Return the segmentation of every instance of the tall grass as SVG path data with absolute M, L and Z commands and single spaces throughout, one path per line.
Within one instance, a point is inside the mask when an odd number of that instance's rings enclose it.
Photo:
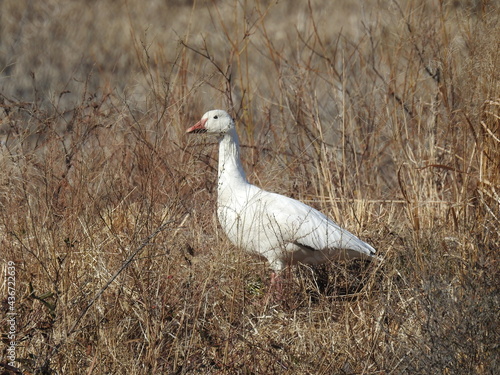
M 265 1 L 213 2 L 65 2 L 5 1 L 1 12 L 0 69 L 0 150 L 0 245 L 3 270 L 11 260 L 16 266 L 16 371 L 27 373 L 218 373 L 271 374 L 392 373 L 494 374 L 499 365 L 499 308 L 500 104 L 498 3 L 490 2 L 407 1 L 269 2 Z M 226 108 L 235 116 L 241 139 L 244 165 L 251 181 L 267 189 L 298 198 L 318 208 L 377 248 L 383 260 L 367 267 L 357 263 L 336 263 L 313 269 L 301 265 L 288 273 L 283 301 L 267 304 L 268 265 L 235 249 L 222 234 L 215 216 L 217 148 L 214 139 L 185 137 L 184 130 L 210 108 Z M 2 320 L 2 339 L 8 346 L 8 322 Z M 7 286 L 5 282 L 2 310 L 8 313 Z

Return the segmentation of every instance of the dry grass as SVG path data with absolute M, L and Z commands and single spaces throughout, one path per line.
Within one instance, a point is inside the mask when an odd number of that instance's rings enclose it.
M 493 374 L 500 366 L 499 356 L 500 96 L 500 28 L 497 2 L 398 1 L 278 2 L 259 1 L 221 2 L 101 2 L 26 1 L 3 1 L 0 19 L 0 171 L 0 256 L 5 276 L 9 260 L 16 263 L 16 365 L 22 373 L 323 374 Z M 298 198 L 318 207 L 377 248 L 384 260 L 376 264 L 332 264 L 313 270 L 303 265 L 290 272 L 283 302 L 266 306 L 267 265 L 236 250 L 221 234 L 214 215 L 217 148 L 213 139 L 186 137 L 183 131 L 210 108 L 227 107 L 237 119 L 245 164 L 250 180 L 265 188 Z M 2 290 L 2 314 L 8 312 L 7 282 Z M 8 323 L 1 321 L 6 355 Z

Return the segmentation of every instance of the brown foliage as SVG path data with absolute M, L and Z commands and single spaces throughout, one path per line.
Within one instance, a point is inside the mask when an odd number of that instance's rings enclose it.
M 498 4 L 484 1 L 471 8 L 466 1 L 290 2 L 247 1 L 237 2 L 66 2 L 55 0 L 46 2 L 6 1 L 2 6 L 0 52 L 0 242 L 2 269 L 15 262 L 16 366 L 25 373 L 326 374 L 494 373 L 499 366 L 499 323 L 500 101 Z M 221 233 L 214 215 L 217 149 L 213 138 L 188 138 L 183 132 L 209 108 L 226 108 L 235 116 L 243 147 L 243 160 L 251 181 L 267 189 L 300 199 L 318 208 L 377 248 L 383 260 L 370 265 L 355 263 L 330 264 L 315 270 L 302 265 L 288 273 L 283 301 L 267 304 L 268 266 L 234 248 Z M 3 315 L 9 312 L 7 282 L 1 299 Z M 2 319 L 2 340 L 9 346 L 7 321 Z

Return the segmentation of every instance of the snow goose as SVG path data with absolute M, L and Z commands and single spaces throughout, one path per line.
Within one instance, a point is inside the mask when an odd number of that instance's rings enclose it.
M 240 160 L 239 142 L 233 119 L 224 110 L 211 110 L 204 114 L 200 121 L 185 131 L 189 133 L 201 133 L 214 134 L 219 137 L 218 190 L 217 212 L 220 225 L 232 243 L 248 252 L 267 259 L 273 271 L 272 280 L 288 265 L 299 263 L 316 265 L 331 260 L 359 258 L 368 259 L 375 257 L 375 249 L 335 223 L 317 210 L 297 200 L 264 190 L 248 182 Z

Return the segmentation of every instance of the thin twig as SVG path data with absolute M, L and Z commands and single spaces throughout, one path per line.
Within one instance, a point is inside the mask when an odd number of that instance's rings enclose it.
M 122 265 L 115 273 L 95 295 L 92 299 L 82 311 L 68 332 L 65 339 L 61 340 L 53 349 L 47 357 L 45 362 L 42 368 L 46 368 L 48 366 L 50 358 L 56 353 L 70 336 L 75 332 L 81 321 L 88 311 L 104 292 L 113 282 L 117 278 L 121 272 L 127 268 L 134 259 L 150 242 L 154 238 L 161 232 L 166 229 L 168 225 L 176 221 L 177 220 L 169 220 L 157 228 L 154 232 L 144 239 L 140 245 L 133 251 Z

